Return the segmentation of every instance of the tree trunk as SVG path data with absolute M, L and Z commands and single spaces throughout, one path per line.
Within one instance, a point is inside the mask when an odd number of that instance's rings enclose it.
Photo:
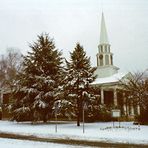
M 79 96 L 77 99 L 77 126 L 80 126 L 80 105 Z
M 79 76 L 78 76 L 77 89 L 77 126 L 80 126 L 80 104 L 79 91 Z

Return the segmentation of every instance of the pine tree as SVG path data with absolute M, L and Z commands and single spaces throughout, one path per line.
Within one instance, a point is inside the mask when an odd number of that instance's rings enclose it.
M 19 88 L 19 92 L 23 93 L 23 97 L 18 98 L 13 106 L 14 114 L 14 119 L 19 120 L 22 116 L 24 117 L 30 115 L 28 114 L 32 115 L 29 118 L 34 121 L 39 120 L 43 120 L 45 123 L 49 117 L 51 117 L 54 102 L 58 99 L 59 92 L 61 79 L 63 78 L 61 77 L 62 71 L 62 65 L 61 67 L 62 61 L 61 52 L 59 52 L 56 48 L 54 43 L 53 40 L 48 37 L 48 34 L 41 34 L 40 36 L 39 34 L 37 41 L 32 44 L 30 44 L 30 47 L 32 51 L 27 54 L 24 58 L 23 65 L 24 67 L 22 73 L 18 76 L 19 78 L 18 84 Z
M 96 68 L 92 68 L 90 62 L 90 57 L 89 59 L 86 55 L 86 53 L 83 48 L 78 42 L 73 52 L 70 53 L 70 59 L 69 63 L 67 60 L 66 63 L 67 73 L 65 79 L 64 78 L 65 84 L 64 88 L 65 90 L 65 96 L 69 102 L 71 102 L 72 107 L 70 108 L 75 109 L 75 110 L 77 118 L 77 126 L 80 126 L 80 121 L 82 110 L 84 103 L 85 102 L 89 103 L 90 97 L 91 99 L 90 88 L 91 88 L 90 83 L 91 83 L 95 80 L 96 76 L 93 74 Z

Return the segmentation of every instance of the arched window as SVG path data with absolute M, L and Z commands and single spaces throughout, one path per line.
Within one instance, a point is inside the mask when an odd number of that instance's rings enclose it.
M 107 50 L 107 47 L 109 46 L 105 45 L 105 52 L 109 52 Z
M 111 65 L 113 65 L 113 58 L 111 54 Z
M 100 49 L 101 54 L 103 51 L 103 46 L 101 44 Z
M 109 65 L 109 55 L 105 55 L 105 61 L 106 65 Z
M 99 57 L 100 61 L 100 66 L 103 66 L 103 57 L 102 53 Z
M 108 47 L 108 52 L 110 52 L 110 44 Z

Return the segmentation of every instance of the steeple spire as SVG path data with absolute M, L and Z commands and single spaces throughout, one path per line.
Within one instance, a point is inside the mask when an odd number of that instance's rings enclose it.
M 104 15 L 102 11 L 101 27 L 100 36 L 100 44 L 109 44 L 107 32 L 105 22 Z
M 102 12 L 101 26 L 100 35 L 100 42 L 98 46 L 98 52 L 96 56 L 97 56 L 97 69 L 95 73 L 96 74 L 98 75 L 98 78 L 104 77 L 108 77 L 114 75 L 116 73 L 118 73 L 119 68 L 113 65 L 113 53 L 111 51 L 111 47 L 110 49 L 111 45 L 109 43 L 107 33 L 105 22 L 104 15 Z
M 104 14 L 102 13 L 101 27 L 100 36 L 100 42 L 98 47 L 99 51 L 99 53 L 97 55 L 97 66 L 101 67 L 104 66 L 109 66 L 113 65 L 113 55 L 110 51 L 110 45 L 108 39 L 107 32 L 105 24 Z

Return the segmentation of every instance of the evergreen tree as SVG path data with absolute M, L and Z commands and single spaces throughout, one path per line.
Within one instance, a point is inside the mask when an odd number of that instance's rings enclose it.
M 90 57 L 89 59 L 86 55 L 86 53 L 83 48 L 78 42 L 73 52 L 70 53 L 70 62 L 66 61 L 66 67 L 67 71 L 65 79 L 64 78 L 65 84 L 64 88 L 65 90 L 65 99 L 66 97 L 68 101 L 71 102 L 71 110 L 75 109 L 76 114 L 77 118 L 77 126 L 80 126 L 80 121 L 82 110 L 84 103 L 86 103 L 88 104 L 91 97 L 90 91 L 91 89 L 90 83 L 91 83 L 95 80 L 96 76 L 93 75 L 94 72 L 96 68 L 92 68 L 90 64 Z
M 24 58 L 23 65 L 24 67 L 22 73 L 19 74 L 19 79 L 18 84 L 19 88 L 19 92 L 24 93 L 18 98 L 13 106 L 14 115 L 14 119 L 19 120 L 23 117 L 24 118 L 29 118 L 34 121 L 39 120 L 43 120 L 45 123 L 49 117 L 51 117 L 54 102 L 58 99 L 61 79 L 63 78 L 61 77 L 62 71 L 62 65 L 61 67 L 62 61 L 61 52 L 59 52 L 56 48 L 54 43 L 53 40 L 48 37 L 48 34 L 41 34 L 40 36 L 39 34 L 37 41 L 30 45 L 30 47 L 32 51 L 27 54 Z M 17 93 L 18 95 L 18 90 Z

